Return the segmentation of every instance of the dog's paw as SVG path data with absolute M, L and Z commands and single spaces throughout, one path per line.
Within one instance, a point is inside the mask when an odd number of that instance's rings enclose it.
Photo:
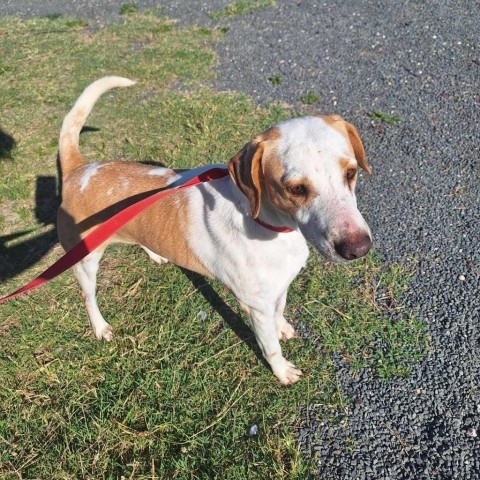
M 298 335 L 297 335 L 293 326 L 285 320 L 283 320 L 279 323 L 277 323 L 276 330 L 277 328 L 277 333 L 279 340 L 288 340 L 294 338 L 298 338 Z
M 113 333 L 111 325 L 107 323 L 105 323 L 102 327 L 95 329 L 95 334 L 98 339 L 104 341 L 111 341 L 113 338 Z
M 273 369 L 275 376 L 277 377 L 281 384 L 287 386 L 292 385 L 298 381 L 303 374 L 297 367 L 290 362 L 283 358 L 282 366 L 278 366 Z

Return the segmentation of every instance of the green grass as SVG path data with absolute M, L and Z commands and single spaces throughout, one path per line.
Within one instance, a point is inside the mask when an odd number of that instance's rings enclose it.
M 391 124 L 397 123 L 402 121 L 402 118 L 398 116 L 388 114 L 384 112 L 378 111 L 377 112 L 373 112 L 369 114 L 369 116 L 372 120 L 381 121 L 386 123 Z
M 248 0 L 240 0 L 242 1 L 235 2 L 224 8 L 210 13 L 210 18 L 217 20 L 225 18 L 229 18 L 238 16 L 246 14 L 255 11 L 272 7 L 276 4 L 274 0 L 258 0 L 254 1 Z
M 53 21 L 54 20 L 56 20 L 62 17 L 62 14 L 58 12 L 53 12 L 53 13 L 46 15 L 45 19 L 46 18 Z
M 232 296 L 220 284 L 188 276 L 173 265 L 157 266 L 138 248 L 117 245 L 106 252 L 100 272 L 98 296 L 101 310 L 114 327 L 115 341 L 100 344 L 92 335 L 76 283 L 70 271 L 32 295 L 0 306 L 0 479 L 23 478 L 60 479 L 92 478 L 265 479 L 305 479 L 314 466 L 300 456 L 294 433 L 300 407 L 310 403 L 326 405 L 325 415 L 349 404 L 337 382 L 333 356 L 339 354 L 356 369 L 368 366 L 385 381 L 393 375 L 407 375 L 410 363 L 425 349 L 425 333 L 408 312 L 402 313 L 401 297 L 409 282 L 409 272 L 400 266 L 385 267 L 375 254 L 348 266 L 326 265 L 315 253 L 291 288 L 286 315 L 295 325 L 305 324 L 311 332 L 310 339 L 287 342 L 284 346 L 285 355 L 302 369 L 306 377 L 292 388 L 282 388 L 257 356 L 258 350 Z M 227 161 L 252 136 L 288 115 L 279 107 L 257 108 L 247 96 L 216 94 L 201 86 L 211 77 L 216 58 L 209 45 L 221 34 L 203 29 L 173 29 L 170 22 L 135 14 L 126 16 L 125 21 L 94 32 L 80 24 L 62 17 L 24 22 L 13 19 L 0 20 L 0 48 L 6 69 L 0 77 L 2 145 L 9 151 L 0 156 L 0 259 L 1 271 L 16 271 L 23 261 L 29 267 L 0 285 L 0 296 L 12 290 L 40 272 L 62 253 L 59 246 L 44 250 L 53 229 L 57 139 L 63 117 L 86 85 L 103 75 L 114 74 L 138 79 L 137 86 L 108 93 L 98 102 L 87 124 L 100 130 L 83 133 L 80 146 L 87 158 L 101 161 L 122 159 L 164 163 L 168 166 L 186 167 Z M 40 210 L 34 197 L 43 201 L 50 195 L 53 200 Z M 258 434 L 252 438 L 247 433 L 253 424 L 258 425 Z M 186 94 L 171 88 L 180 81 Z
M 270 77 L 269 78 L 270 82 L 274 85 L 278 85 L 282 83 L 283 79 L 281 75 L 274 75 Z
M 309 92 L 300 98 L 300 100 L 303 104 L 310 105 L 317 103 L 318 103 L 319 99 L 319 96 L 313 91 L 311 91 Z
M 119 12 L 121 15 L 125 15 L 135 13 L 138 11 L 138 6 L 134 3 L 126 3 L 121 5 Z

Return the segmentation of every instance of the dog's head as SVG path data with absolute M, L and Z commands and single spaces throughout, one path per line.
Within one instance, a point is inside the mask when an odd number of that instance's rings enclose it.
M 285 121 L 259 135 L 232 158 L 228 166 L 233 181 L 249 200 L 253 219 L 259 216 L 262 202 L 269 201 L 276 209 L 295 221 L 304 236 L 323 256 L 332 261 L 341 262 L 362 257 L 370 250 L 372 243 L 370 230 L 356 205 L 355 188 L 359 167 L 368 173 L 372 172 L 365 159 L 364 149 L 355 127 L 336 115 L 317 117 L 303 117 Z

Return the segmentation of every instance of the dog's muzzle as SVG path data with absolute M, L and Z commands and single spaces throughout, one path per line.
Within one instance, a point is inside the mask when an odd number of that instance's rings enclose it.
M 365 234 L 347 237 L 338 242 L 334 242 L 334 246 L 336 253 L 346 260 L 350 261 L 365 256 L 371 248 L 372 244 L 371 236 L 366 233 Z

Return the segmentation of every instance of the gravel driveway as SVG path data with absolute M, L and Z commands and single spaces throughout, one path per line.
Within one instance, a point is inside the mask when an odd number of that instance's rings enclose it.
M 375 174 L 359 183 L 358 199 L 374 233 L 376 249 L 389 261 L 413 263 L 416 272 L 406 299 L 407 305 L 428 326 L 432 345 L 428 356 L 413 366 L 410 378 L 381 383 L 365 370 L 353 379 L 349 367 L 338 360 L 338 380 L 347 395 L 355 399 L 347 412 L 338 412 L 338 421 L 328 425 L 317 418 L 314 406 L 304 418 L 298 439 L 305 453 L 318 452 L 321 479 L 393 479 L 480 479 L 480 152 L 480 57 L 479 53 L 480 7 L 478 0 L 385 2 L 379 0 L 307 1 L 278 0 L 275 7 L 220 22 L 231 25 L 224 41 L 217 47 L 219 62 L 216 89 L 243 91 L 260 103 L 278 101 L 297 106 L 303 95 L 313 90 L 319 95 L 318 108 L 324 113 L 339 113 L 358 127 Z M 101 22 L 117 20 L 120 2 L 108 0 L 44 1 L 2 0 L 0 15 L 15 14 L 25 18 L 58 12 Z M 145 8 L 162 4 L 162 14 L 179 20 L 179 24 L 217 25 L 206 13 L 232 2 L 216 0 L 204 1 L 136 1 Z M 402 119 L 392 123 L 369 118 L 369 113 L 382 112 Z M 268 78 L 281 75 L 282 82 L 275 86 Z

